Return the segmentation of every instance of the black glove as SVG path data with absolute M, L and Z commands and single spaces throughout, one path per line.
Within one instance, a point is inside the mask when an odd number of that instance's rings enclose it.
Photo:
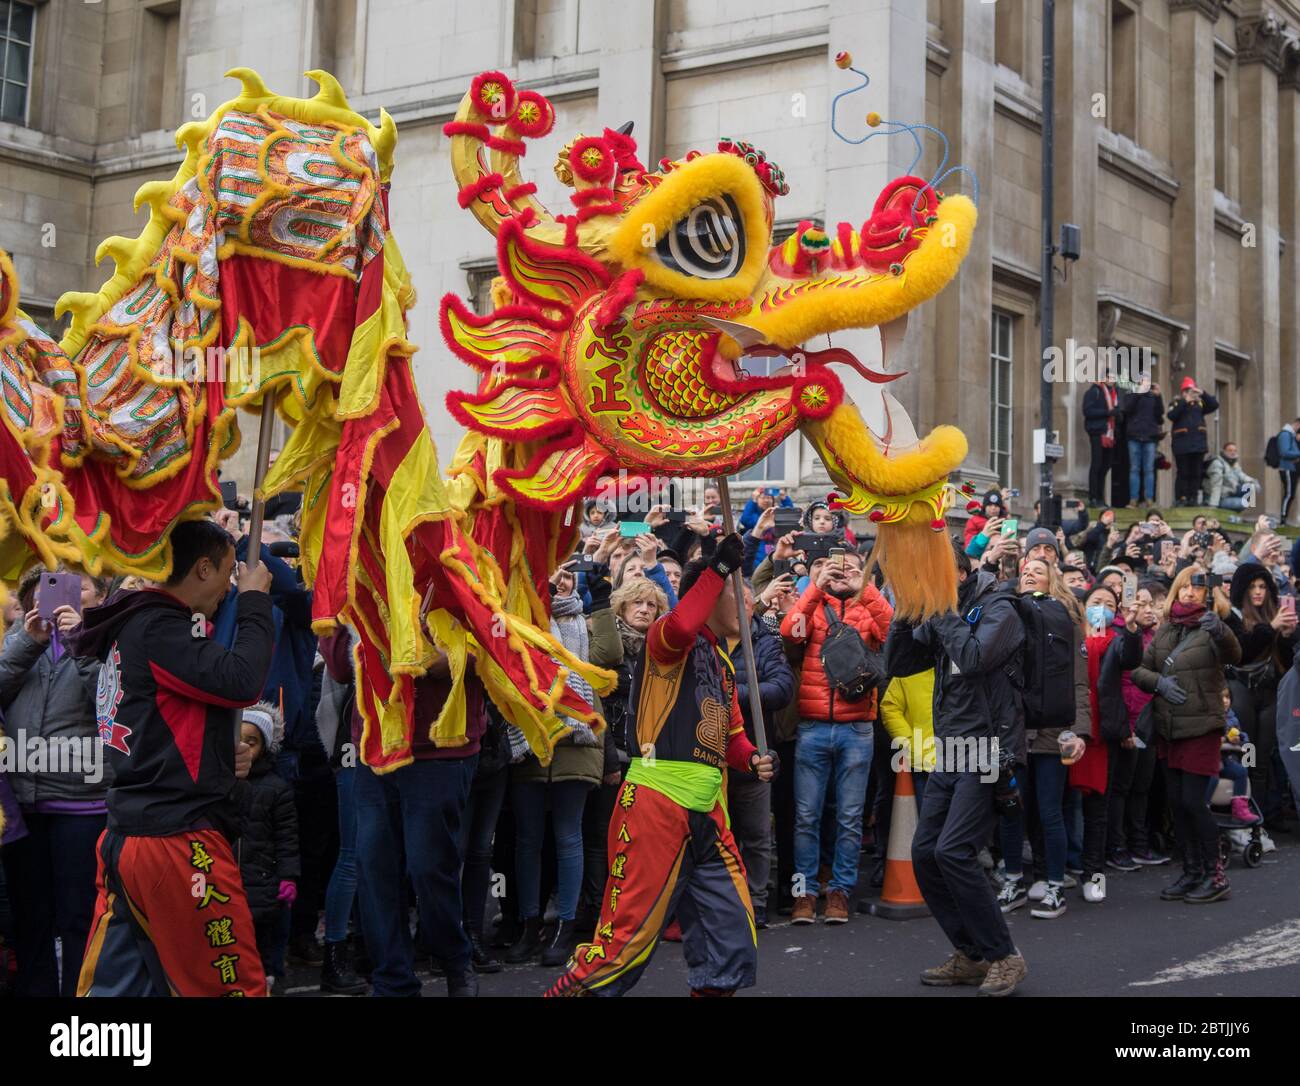
M 603 573 L 594 573 L 589 575 L 587 586 L 591 602 L 591 612 L 594 613 L 609 607 L 612 590 L 611 584 L 607 576 Z
M 740 534 L 732 533 L 719 541 L 713 555 L 710 568 L 724 578 L 728 577 L 733 571 L 741 567 L 744 557 L 744 545 Z
M 1160 676 L 1157 681 L 1155 694 L 1173 705 L 1183 705 L 1187 700 L 1187 694 L 1174 677 L 1170 676 Z
M 1198 621 L 1198 626 L 1212 638 L 1216 640 L 1222 638 L 1225 628 L 1223 622 L 1215 612 L 1207 610 Z
M 769 749 L 766 753 L 770 756 L 772 763 L 772 770 L 773 774 L 772 781 L 774 781 L 780 776 L 781 768 L 781 762 L 778 754 L 775 749 Z M 761 756 L 757 751 L 751 758 L 750 769 L 754 773 L 754 762 Z

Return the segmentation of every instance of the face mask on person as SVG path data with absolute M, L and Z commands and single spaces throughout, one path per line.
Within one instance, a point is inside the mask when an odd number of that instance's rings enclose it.
M 1113 622 L 1115 615 L 1114 610 L 1103 605 L 1092 605 L 1087 607 L 1086 612 L 1087 622 L 1094 628 L 1106 629 Z

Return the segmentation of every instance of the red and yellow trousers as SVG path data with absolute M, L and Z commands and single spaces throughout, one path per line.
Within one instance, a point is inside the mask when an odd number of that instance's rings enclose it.
M 209 829 L 162 837 L 123 836 L 107 829 L 98 842 L 97 900 L 78 987 L 78 996 L 266 996 L 266 981 L 239 869 L 227 838 L 218 831 Z
M 694 991 L 732 992 L 756 983 L 757 937 L 743 863 L 720 803 L 707 813 L 688 810 L 648 786 L 624 782 L 608 829 L 610 868 L 594 942 L 578 946 L 565 971 L 546 995 L 621 995 L 633 987 L 651 960 L 665 924 L 675 915 L 681 925 L 690 986 Z

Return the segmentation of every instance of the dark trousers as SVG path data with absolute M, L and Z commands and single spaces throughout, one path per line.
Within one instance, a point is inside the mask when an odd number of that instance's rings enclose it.
M 594 927 L 601 908 L 601 897 L 609 863 L 607 852 L 608 830 L 621 784 L 602 783 L 588 793 L 582 821 L 583 845 L 583 880 L 577 916 L 582 920 L 584 937 Z
M 1112 753 L 1110 768 L 1110 798 L 1107 820 L 1107 851 L 1112 852 L 1134 849 L 1143 850 L 1147 847 L 1145 829 L 1145 808 L 1150 777 L 1150 766 L 1154 766 L 1154 749 L 1149 746 L 1144 749 L 1118 747 Z M 1144 755 L 1149 755 L 1145 781 L 1138 794 L 1137 787 L 1138 770 Z M 1135 840 L 1134 825 L 1139 811 L 1143 829 L 1141 844 Z
M 774 818 L 777 876 L 776 887 L 778 905 L 789 905 L 792 901 L 792 890 L 795 873 L 794 852 L 795 804 L 794 775 L 795 741 L 782 742 L 773 746 L 781 761 L 782 771 L 772 783 L 772 809 Z
M 15 994 L 21 997 L 74 996 L 96 902 L 97 839 L 105 827 L 106 815 L 41 814 L 24 812 L 28 835 L 1 850 L 16 934 L 17 972 Z M 55 954 L 55 937 L 62 941 L 62 968 L 60 973 Z
M 461 883 L 465 926 L 467 933 L 482 934 L 486 904 L 491 881 L 494 833 L 505 795 L 509 776 L 505 766 L 485 777 L 476 777 L 473 782 L 462 825 L 462 851 L 464 862 Z
M 1106 478 L 1112 467 L 1114 449 L 1102 446 L 1103 434 L 1090 434 L 1091 456 L 1089 474 L 1089 495 L 1091 504 L 1100 505 L 1108 504 L 1105 493 Z
M 361 916 L 367 948 L 374 964 L 373 995 L 419 995 L 421 986 L 414 972 L 414 949 L 409 927 L 406 879 L 413 885 L 423 938 L 449 974 L 468 971 L 472 949 L 462 923 L 461 881 L 461 826 L 477 762 L 476 755 L 461 759 L 432 759 L 417 761 L 382 776 L 360 765 L 356 784 L 357 844 L 360 873 Z
M 929 775 L 912 846 L 913 869 L 926 904 L 954 947 L 976 960 L 997 961 L 1015 952 L 1007 925 L 978 860 L 978 850 L 987 843 L 996 815 L 993 799 L 994 784 L 981 782 L 976 773 L 935 772 Z
M 1173 815 L 1176 840 L 1186 869 L 1209 873 L 1215 870 L 1219 858 L 1217 828 L 1206 797 L 1212 777 L 1166 768 L 1168 794 Z
M 1297 487 L 1297 477 L 1300 476 L 1300 472 L 1294 472 L 1280 471 L 1282 483 L 1282 499 L 1280 520 L 1284 525 L 1288 520 L 1290 511 Z
M 1201 452 L 1175 454 L 1176 479 L 1175 490 L 1176 500 L 1183 500 L 1189 504 L 1195 504 L 1199 494 L 1203 472 L 1205 454 Z
M 1155 783 L 1155 771 L 1157 763 L 1155 746 L 1153 742 L 1137 752 L 1132 779 L 1125 806 L 1124 832 L 1125 836 L 1125 846 L 1130 852 L 1147 851 L 1152 849 L 1149 825 L 1150 797 Z
M 291 924 L 291 908 L 286 904 L 280 904 L 270 916 L 262 916 L 254 920 L 257 949 L 263 964 L 263 969 L 266 976 L 282 979 L 285 973 L 285 960 L 289 941 Z
M 1277 707 L 1277 687 L 1271 683 L 1251 688 L 1235 679 L 1228 682 L 1234 711 L 1237 715 L 1241 729 L 1248 735 L 1255 748 L 1255 763 L 1249 770 L 1251 788 L 1255 799 L 1266 817 L 1272 817 L 1281 801 L 1280 790 L 1272 779 L 1273 755 L 1277 745 L 1276 711 Z
M 291 911 L 291 937 L 314 939 L 330 878 L 338 859 L 339 835 L 338 785 L 322 751 L 308 748 L 297 755 L 298 777 L 292 781 L 300 845 L 301 876 L 298 882 L 298 894 Z

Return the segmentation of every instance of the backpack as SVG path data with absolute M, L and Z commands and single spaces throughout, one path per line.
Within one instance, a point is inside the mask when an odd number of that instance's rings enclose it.
M 1280 449 L 1278 435 L 1273 435 L 1268 440 L 1264 456 L 1264 460 L 1267 466 L 1274 469 L 1279 469 L 1281 464 Z
M 827 633 L 820 650 L 820 660 L 829 688 L 850 701 L 859 701 L 883 681 L 884 673 L 877 655 L 871 652 L 856 629 L 842 621 L 828 604 L 824 604 L 828 625 Z
M 1025 629 L 1021 672 L 1011 676 L 1021 690 L 1027 727 L 1033 729 L 1067 727 L 1075 722 L 1074 677 L 1074 624 L 1068 611 L 1061 602 L 1046 594 L 1036 594 L 1012 597 Z

